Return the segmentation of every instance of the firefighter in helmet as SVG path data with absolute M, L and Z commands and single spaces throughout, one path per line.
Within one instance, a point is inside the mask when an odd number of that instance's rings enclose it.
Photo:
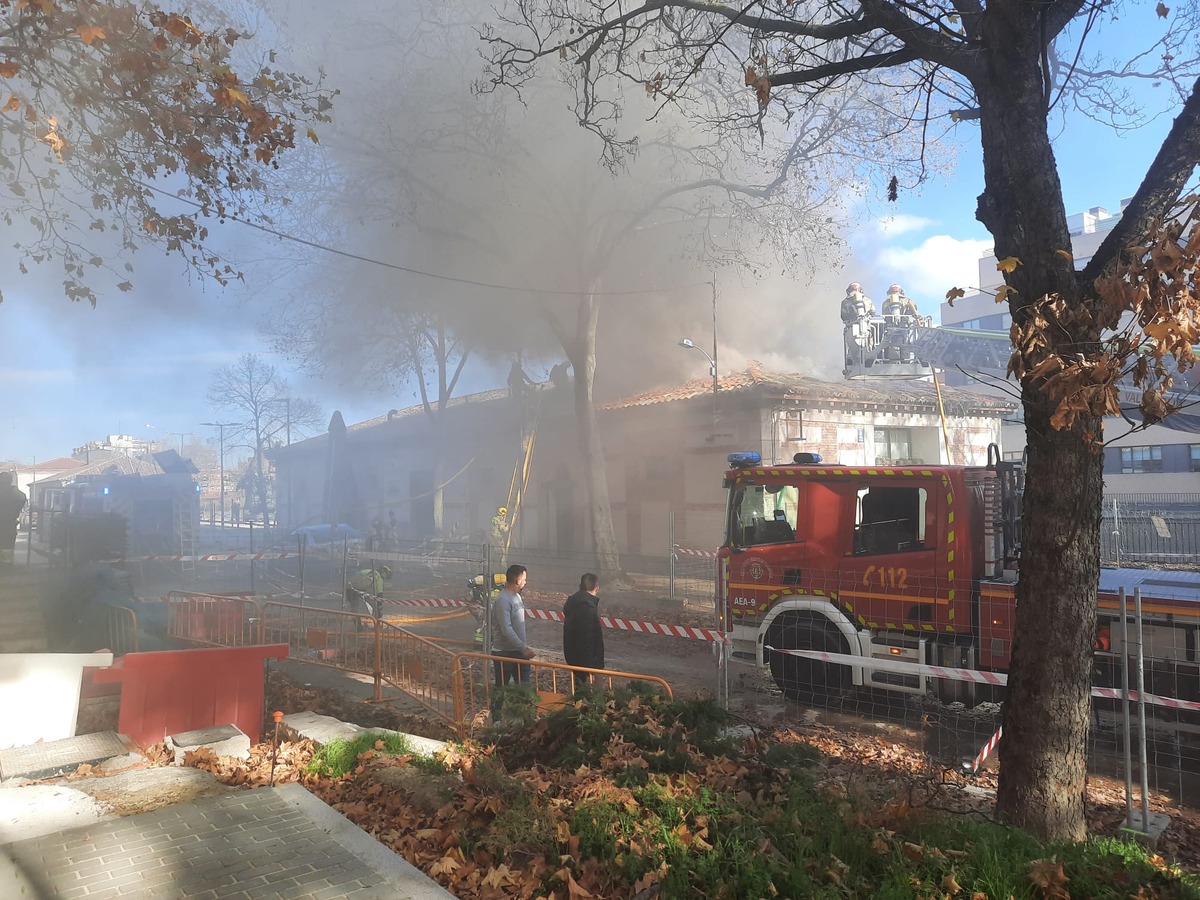
M 887 299 L 883 305 L 884 315 L 908 316 L 915 319 L 919 318 L 919 312 L 914 301 L 905 294 L 903 288 L 898 284 L 893 283 L 888 290 Z
M 351 576 L 346 585 L 345 596 L 348 608 L 353 610 L 359 602 L 365 605 L 377 619 L 382 616 L 382 602 L 385 583 L 391 580 L 392 570 L 388 565 L 360 569 Z
M 491 521 L 491 543 L 497 555 L 492 561 L 497 569 L 504 569 L 509 540 L 510 524 L 508 517 L 508 509 L 504 506 L 500 506 Z
M 862 298 L 861 288 L 858 282 L 852 282 L 847 288 L 845 296 L 841 303 L 840 316 L 843 323 L 850 324 L 856 321 L 865 314 L 865 305 Z
M 889 288 L 885 299 L 882 305 L 882 314 L 886 317 L 897 317 L 903 314 L 904 298 L 903 290 L 901 286 L 897 284 L 892 284 Z

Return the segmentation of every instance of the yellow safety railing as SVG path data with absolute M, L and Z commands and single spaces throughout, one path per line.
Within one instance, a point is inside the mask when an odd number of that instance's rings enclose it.
M 456 703 L 454 673 L 455 652 L 390 623 L 380 622 L 379 665 L 383 679 L 453 725 L 463 721 Z
M 257 626 L 258 605 L 254 600 L 216 595 L 179 592 L 170 592 L 169 598 L 167 637 L 210 646 L 246 646 L 260 643 Z
M 486 720 L 493 693 L 498 689 L 494 663 L 530 666 L 531 682 L 540 695 L 539 709 L 545 712 L 562 704 L 574 691 L 574 679 L 587 675 L 597 687 L 609 691 L 638 682 L 659 688 L 669 700 L 673 695 L 670 685 L 660 677 L 620 671 L 591 669 L 536 659 L 525 661 L 473 652 L 456 652 L 386 621 L 364 614 L 270 601 L 259 603 L 249 599 L 180 593 L 172 594 L 168 635 L 187 642 L 217 646 L 237 646 L 286 643 L 291 657 L 307 663 L 371 676 L 374 683 L 373 700 L 382 701 L 385 682 L 412 698 L 464 734 Z
M 138 651 L 138 627 L 136 613 L 128 607 L 106 604 L 105 617 L 105 626 L 106 646 L 116 657 Z
M 262 604 L 258 618 L 258 640 L 263 643 L 284 643 L 288 645 L 290 656 L 311 664 L 351 671 L 372 676 L 375 682 L 374 699 L 382 699 L 381 671 L 378 664 L 380 635 L 376 619 L 369 615 L 269 601 Z
M 592 669 L 543 660 L 522 660 L 474 652 L 461 652 L 454 655 L 452 671 L 455 685 L 455 707 L 458 717 L 454 725 L 461 730 L 468 731 L 484 720 L 484 713 L 490 709 L 492 693 L 500 687 L 495 664 L 530 666 L 530 686 L 539 693 L 538 711 L 547 712 L 562 705 L 575 691 L 575 681 L 587 675 L 595 687 L 610 692 L 618 687 L 642 683 L 660 688 L 667 699 L 674 697 L 670 685 L 661 677 L 613 670 Z

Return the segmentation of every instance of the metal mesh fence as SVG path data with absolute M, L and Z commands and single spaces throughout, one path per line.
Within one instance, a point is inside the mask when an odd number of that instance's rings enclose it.
M 460 606 L 422 606 L 412 601 L 448 598 L 463 602 L 471 597 L 469 579 L 509 561 L 528 566 L 527 607 L 549 609 L 577 589 L 580 573 L 602 570 L 595 555 L 522 547 L 502 553 L 482 544 L 407 542 L 368 552 L 360 546 L 290 548 L 286 543 L 264 548 L 256 536 L 252 555 L 247 534 L 244 548 L 204 547 L 197 552 L 233 557 L 208 561 L 139 560 L 126 562 L 140 595 L 165 595 L 172 591 L 294 597 L 317 610 L 342 611 L 345 579 L 355 568 L 388 565 L 394 573 L 386 588 L 385 619 L 455 651 L 473 649 L 478 616 Z M 1002 687 L 886 669 L 860 657 L 857 671 L 802 662 L 782 663 L 768 654 L 768 668 L 735 662 L 728 668 L 731 704 L 751 720 L 819 722 L 840 729 L 890 735 L 923 754 L 930 766 L 961 771 L 994 740 L 1001 721 Z M 1143 669 L 1146 693 L 1184 701 L 1174 705 L 1151 704 L 1146 710 L 1148 782 L 1151 790 L 1200 806 L 1200 712 L 1186 704 L 1200 703 L 1200 610 L 1158 607 L 1148 589 Z M 800 621 L 794 626 L 788 646 L 956 668 L 1003 671 L 1007 662 L 995 641 L 1008 639 L 1008 625 L 979 635 L 975 645 L 993 655 L 963 653 L 963 641 L 938 640 L 937 608 L 917 615 L 907 640 L 870 640 L 903 631 L 903 624 L 887 621 L 875 596 L 901 590 L 936 597 L 937 585 L 906 581 L 902 563 L 887 571 L 865 565 L 860 573 L 838 572 L 839 604 L 862 623 L 851 636 L 866 635 L 859 646 L 829 640 L 826 630 Z M 715 561 L 706 550 L 690 554 L 677 547 L 674 554 L 657 557 L 622 556 L 626 579 L 602 586 L 605 608 L 633 621 L 712 628 Z M 610 655 L 621 669 L 659 674 L 682 696 L 715 692 L 719 662 L 708 639 L 690 639 L 655 632 L 630 623 L 608 632 Z M 1112 636 L 1109 647 L 1096 653 L 1098 682 L 1110 691 L 1094 703 L 1090 758 L 1094 772 L 1121 778 L 1126 728 L 1119 692 L 1126 669 L 1119 655 L 1127 642 Z M 1150 527 L 1158 544 L 1140 552 L 1163 554 L 1166 541 L 1179 549 L 1186 531 L 1173 523 L 1192 521 L 1157 498 L 1141 498 L 1117 505 L 1123 564 L 1133 551 L 1133 522 Z M 215 619 L 204 603 L 196 600 L 178 623 L 194 634 L 241 624 Z M 985 587 L 979 596 L 981 622 L 1002 620 L 1011 586 Z M 814 608 L 823 600 L 771 578 L 777 600 Z M 529 625 L 539 649 L 560 646 L 560 623 L 540 620 Z M 1102 598 L 1101 614 L 1114 636 L 1119 616 L 1114 600 Z M 1170 537 L 1162 537 L 1152 517 L 1165 512 Z M 743 608 L 739 621 L 755 621 Z
M 1184 494 L 1127 494 L 1105 498 L 1101 531 L 1101 558 L 1104 565 L 1133 566 L 1159 565 L 1200 567 L 1200 493 Z

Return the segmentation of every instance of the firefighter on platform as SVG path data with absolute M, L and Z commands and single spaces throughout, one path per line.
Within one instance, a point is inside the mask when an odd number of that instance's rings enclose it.
M 365 605 L 374 617 L 381 618 L 384 587 L 385 583 L 390 580 L 392 573 L 390 566 L 384 565 L 377 567 L 363 568 L 354 573 L 348 581 L 345 590 L 346 605 L 349 609 L 354 610 L 359 602 Z
M 882 314 L 886 317 L 898 317 L 903 314 L 904 299 L 903 290 L 899 284 L 892 284 L 889 288 L 885 299 L 882 304 Z
M 882 307 L 884 316 L 907 316 L 915 319 L 919 319 L 919 312 L 914 301 L 905 294 L 902 287 L 898 284 L 893 284 L 889 287 L 887 297 Z
M 508 517 L 508 511 L 506 507 L 500 506 L 491 521 L 491 543 L 497 555 L 493 560 L 494 568 L 502 570 L 506 568 L 506 557 L 509 540 L 510 524 Z
M 846 295 L 841 303 L 840 314 L 843 323 L 849 325 L 867 316 L 874 315 L 874 303 L 863 293 L 859 282 L 852 282 L 847 286 Z

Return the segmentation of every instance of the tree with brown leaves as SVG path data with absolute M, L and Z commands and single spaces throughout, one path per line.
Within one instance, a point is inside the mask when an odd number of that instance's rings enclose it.
M 126 0 L 0 0 L 0 170 L 0 201 L 4 223 L 15 236 L 19 268 L 24 274 L 30 263 L 61 262 L 66 296 L 96 304 L 98 270 L 105 270 L 118 290 L 131 290 L 129 254 L 149 241 L 181 255 L 190 267 L 224 284 L 239 273 L 208 246 L 210 235 L 203 219 L 256 216 L 251 204 L 262 197 L 264 167 L 277 167 L 279 155 L 295 146 L 297 130 L 327 119 L 332 97 L 304 79 L 266 66 L 245 80 L 232 68 L 231 49 L 246 36 L 231 28 L 209 33 L 188 17 Z
M 838 4 L 773 0 L 733 5 L 660 0 L 617 6 L 595 0 L 566 5 L 550 0 L 514 0 L 486 33 L 493 83 L 520 85 L 546 60 L 577 87 L 579 121 L 616 146 L 621 85 L 633 82 L 668 109 L 730 131 L 791 117 L 852 85 L 864 98 L 891 112 L 895 131 L 888 142 L 922 147 L 969 122 L 978 126 L 985 175 L 976 215 L 994 237 L 1017 344 L 1012 370 L 1020 382 L 1029 453 L 1016 629 L 1005 717 L 998 813 L 1044 837 L 1080 840 L 1085 835 L 1084 792 L 1103 475 L 1098 441 L 1115 377 L 1125 366 L 1106 358 L 1105 330 L 1118 328 L 1122 292 L 1141 292 L 1135 316 L 1143 336 L 1126 338 L 1137 372 L 1165 374 L 1165 361 L 1153 348 L 1176 349 L 1186 365 L 1195 336 L 1194 297 L 1183 284 L 1161 288 L 1159 272 L 1142 268 L 1147 241 L 1159 248 L 1145 265 L 1154 266 L 1182 237 L 1167 225 L 1200 157 L 1200 62 L 1194 50 L 1200 15 L 1195 4 L 1155 9 L 1166 21 L 1152 47 L 1138 47 L 1124 35 L 1120 60 L 1092 55 L 1089 38 L 1137 5 L 1107 0 L 854 0 Z M 1132 77 L 1154 79 L 1166 88 L 1175 123 L 1120 222 L 1081 272 L 1075 269 L 1051 127 L 1066 109 L 1133 126 L 1141 113 L 1122 84 Z M 1152 418 L 1161 411 L 1149 396 L 1145 408 Z

